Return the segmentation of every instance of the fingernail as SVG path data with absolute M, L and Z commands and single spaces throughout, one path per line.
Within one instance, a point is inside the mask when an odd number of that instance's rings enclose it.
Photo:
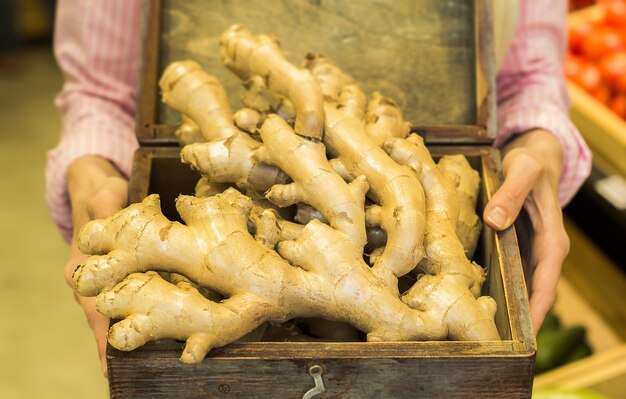
M 504 229 L 508 224 L 508 219 L 507 215 L 502 208 L 498 207 L 494 207 L 489 214 L 487 220 L 498 229 Z

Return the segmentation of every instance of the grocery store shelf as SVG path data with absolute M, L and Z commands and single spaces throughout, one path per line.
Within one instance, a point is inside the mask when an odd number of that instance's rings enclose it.
M 571 240 L 571 251 L 564 263 L 562 277 L 557 290 L 557 297 L 553 312 L 557 315 L 564 326 L 582 325 L 586 330 L 586 338 L 593 351 L 593 355 L 536 376 L 533 384 L 535 390 L 552 388 L 576 390 L 582 389 L 592 391 L 610 398 L 623 398 L 626 391 L 626 308 L 624 304 L 626 289 L 626 275 L 572 220 L 566 217 L 565 226 Z
M 557 288 L 557 298 L 552 312 L 557 316 L 564 327 L 571 327 L 579 325 L 584 326 L 586 333 L 586 340 L 592 349 L 594 354 L 605 351 L 615 347 L 624 342 L 609 324 L 590 304 L 572 284 L 566 277 L 562 277 Z
M 571 118 L 594 153 L 606 160 L 624 176 L 626 176 L 626 121 L 623 120 L 604 105 L 599 102 L 576 85 L 568 82 L 568 87 L 572 101 L 572 109 L 570 113 Z
M 623 398 L 626 391 L 626 344 L 623 344 L 608 351 L 602 352 L 580 361 L 561 367 L 550 372 L 545 373 L 535 378 L 534 385 L 535 389 L 556 387 L 570 389 L 588 389 L 611 398 Z
M 626 341 L 626 308 L 625 304 L 626 292 L 626 276 L 623 270 L 608 257 L 602 251 L 583 231 L 566 217 L 565 225 L 571 241 L 571 248 L 570 253 L 564 264 L 563 271 L 563 276 L 594 310 L 611 328 L 622 341 Z
M 579 192 L 564 210 L 565 214 L 584 232 L 587 241 L 593 241 L 596 247 L 604 252 L 603 256 L 609 258 L 626 274 L 626 249 L 624 245 L 624 238 L 626 234 L 626 180 L 622 174 L 608 171 L 595 162 L 590 176 L 584 183 Z

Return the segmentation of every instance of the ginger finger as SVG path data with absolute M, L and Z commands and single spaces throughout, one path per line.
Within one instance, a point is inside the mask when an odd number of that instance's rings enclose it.
M 114 288 L 99 295 L 96 299 L 97 310 L 111 318 L 123 320 L 113 325 L 109 332 L 109 343 L 117 349 L 126 351 L 135 349 L 149 341 L 164 338 L 174 338 L 188 341 L 180 360 L 185 363 L 196 363 L 202 360 L 211 348 L 221 346 L 244 336 L 256 328 L 272 310 L 273 305 L 265 303 L 251 294 L 233 296 L 218 303 L 208 300 L 195 290 L 186 290 L 166 282 L 155 273 L 150 272 L 143 274 L 132 274 Z
M 220 40 L 220 52 L 224 65 L 245 81 L 254 76 L 259 76 L 263 78 L 269 89 L 286 97 L 290 100 L 296 111 L 296 117 L 294 129 L 297 134 L 313 139 L 321 140 L 323 134 L 324 118 L 322 94 L 319 87 L 311 75 L 307 70 L 296 67 L 285 59 L 276 40 L 266 35 L 254 36 L 246 29 L 239 25 L 234 25 L 223 34 Z
M 333 170 L 327 159 L 324 145 L 306 140 L 296 135 L 286 122 L 276 115 L 269 115 L 259 130 L 264 145 L 256 154 L 258 160 L 277 166 L 292 178 L 293 183 L 286 185 L 274 185 L 266 195 L 269 200 L 282 207 L 301 202 L 306 203 L 320 211 L 332 226 L 353 238 L 358 245 L 364 246 L 366 241 L 364 207 L 364 197 L 368 187 L 364 177 L 358 177 L 349 185 Z
M 199 126 L 200 130 L 206 141 L 210 141 L 231 136 L 239 131 L 233 124 L 232 112 L 223 87 L 216 78 L 206 73 L 197 63 L 188 60 L 172 63 L 166 68 L 159 82 L 162 93 L 162 99 L 164 103 L 186 115 Z
M 190 118 L 183 114 L 182 117 L 182 124 L 175 130 L 175 135 L 180 145 L 183 146 L 190 144 L 206 141 L 200 130 L 199 126 L 194 122 Z
M 249 133 L 254 133 L 260 124 L 262 120 L 262 115 L 257 111 L 253 109 L 249 108 L 243 108 L 234 113 L 233 119 L 236 126 L 240 129 L 245 131 Z
M 383 96 L 378 92 L 374 92 L 369 101 L 365 118 L 366 122 L 366 130 L 368 135 L 380 146 L 386 141 L 393 138 L 404 138 L 409 134 L 410 128 L 410 124 L 403 119 L 400 110 L 392 100 Z
M 423 139 L 416 134 L 412 134 L 408 139 L 397 139 L 386 142 L 383 146 L 393 159 L 400 163 L 419 164 L 417 172 L 426 196 L 426 220 L 428 227 L 428 233 L 425 238 L 425 256 L 420 263 L 419 267 L 431 275 L 454 274 L 461 277 L 465 285 L 476 297 L 480 295 L 482 285 L 485 279 L 485 273 L 483 269 L 474 263 L 469 262 L 465 255 L 463 246 L 456 235 L 456 223 L 459 212 L 459 200 L 454 186 L 443 174 L 433 160 L 424 144 Z
M 270 166 L 258 164 L 251 155 L 261 144 L 235 126 L 231 109 L 223 87 L 216 78 L 208 74 L 196 63 L 192 61 L 174 62 L 166 68 L 159 82 L 164 102 L 182 113 L 197 125 L 207 142 L 186 145 L 181 152 L 181 159 L 207 177 L 211 183 L 234 183 L 242 190 L 252 189 L 263 192 L 276 183 L 284 183 L 289 179 L 281 172 Z
M 189 164 L 200 173 L 207 177 L 211 183 L 234 183 L 242 190 L 252 189 L 258 192 L 265 192 L 277 183 L 285 183 L 290 179 L 283 172 L 274 167 L 260 162 L 254 157 L 254 152 L 263 145 L 243 132 L 239 132 L 229 138 L 216 140 L 206 143 L 199 143 L 186 146 L 181 150 L 181 160 L 185 163 Z
M 423 255 L 423 240 L 425 232 L 424 201 L 424 193 L 415 174 L 408 168 L 393 161 L 367 133 L 364 121 L 354 116 L 359 114 L 358 110 L 342 105 L 353 97 L 362 98 L 362 93 L 358 87 L 347 83 L 351 81 L 343 73 L 337 76 L 338 70 L 331 62 L 322 57 L 308 56 L 307 66 L 321 85 L 325 98 L 325 131 L 324 142 L 329 149 L 330 153 L 339 155 L 336 162 L 353 178 L 358 175 L 365 175 L 370 185 L 369 197 L 379 202 L 382 208 L 380 217 L 381 225 L 387 236 L 387 245 L 373 268 L 373 272 L 391 288 L 397 291 L 397 278 L 413 270 Z M 351 104 L 358 104 L 362 101 L 355 101 Z M 348 84 L 342 87 L 334 87 L 343 84 Z
M 476 207 L 478 192 L 480 184 L 480 178 L 477 171 L 472 168 L 464 157 L 459 155 L 448 155 L 441 158 L 438 165 L 446 176 L 455 176 L 452 178 L 458 182 L 456 186 L 460 201 L 460 209 L 456 229 L 457 235 L 464 246 L 467 258 L 471 260 L 473 258 L 476 247 L 482 228 L 482 222 L 476 211 Z
M 277 114 L 287 121 L 291 121 L 296 117 L 296 113 L 291 102 L 285 97 L 267 88 L 265 81 L 261 76 L 253 76 L 243 83 L 246 90 L 241 98 L 243 104 L 250 109 L 256 110 L 261 116 L 263 120 L 268 114 L 273 113 Z

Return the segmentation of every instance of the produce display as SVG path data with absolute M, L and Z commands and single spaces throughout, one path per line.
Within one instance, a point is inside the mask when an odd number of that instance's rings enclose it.
M 569 0 L 569 9 L 571 10 L 575 10 L 589 6 L 593 4 L 595 4 L 595 0 Z
M 535 399 L 610 399 L 604 395 L 597 393 L 593 391 L 584 389 L 574 390 L 569 389 L 549 388 L 544 389 L 534 390 L 532 397 Z
M 610 0 L 601 2 L 595 8 L 593 13 L 586 13 L 569 26 L 569 52 L 565 60 L 564 69 L 567 79 L 578 85 L 622 118 L 626 120 L 626 0 Z
M 241 99 L 246 108 L 233 113 L 221 83 L 192 61 L 175 62 L 166 68 L 159 82 L 164 103 L 183 114 L 183 123 L 176 134 L 183 145 L 181 159 L 202 174 L 194 196 L 179 195 L 175 206 L 185 224 L 170 221 L 162 214 L 156 193 L 104 220 L 91 221 L 80 231 L 79 248 L 92 257 L 74 272 L 75 289 L 82 296 L 96 296 L 98 311 L 113 319 L 122 319 L 110 328 L 108 342 L 119 350 L 132 350 L 153 339 L 174 338 L 187 341 L 181 359 L 185 363 L 199 363 L 211 349 L 229 344 L 270 322 L 274 325 L 299 318 L 315 318 L 330 331 L 349 325 L 359 330 L 369 342 L 419 340 L 500 340 L 494 321 L 496 302 L 480 293 L 486 270 L 471 261 L 482 225 L 475 211 L 480 177 L 462 155 L 443 156 L 436 164 L 420 136 L 409 133 L 409 126 L 392 100 L 376 93 L 368 99 L 352 78 L 323 56 L 308 55 L 301 68 L 286 61 L 275 38 L 268 35 L 255 35 L 237 24 L 223 34 L 220 42 L 223 64 L 242 79 L 245 91 Z
M 590 347 L 586 341 L 586 329 L 582 326 L 578 325 L 565 328 L 561 326 L 559 318 L 551 310 L 547 315 L 537 335 L 537 352 L 535 362 L 535 372 L 538 374 L 589 356 L 592 352 Z

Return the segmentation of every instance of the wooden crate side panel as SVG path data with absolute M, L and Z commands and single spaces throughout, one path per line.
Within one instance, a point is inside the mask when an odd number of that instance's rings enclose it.
M 489 137 L 485 127 L 474 125 L 460 125 L 438 126 L 426 126 L 412 125 L 411 130 L 423 137 L 425 142 L 429 145 L 433 144 L 450 146 L 457 145 L 478 144 L 490 144 L 494 140 Z
M 132 172 L 129 181 L 128 203 L 131 204 L 141 202 L 149 193 L 149 185 L 152 166 L 152 158 L 154 154 L 153 150 L 149 148 L 140 148 L 134 153 Z
M 486 138 L 490 140 L 494 140 L 496 136 L 496 99 L 495 90 L 496 86 L 495 79 L 495 59 L 493 37 L 493 14 L 491 4 L 491 0 L 477 0 L 475 6 L 475 46 L 476 52 L 475 56 L 476 64 L 476 101 L 477 107 L 476 124 L 482 128 L 484 133 L 478 138 Z
M 499 241 L 497 237 L 497 233 L 484 224 L 482 232 L 482 239 L 484 262 L 483 266 L 487 269 L 487 284 L 489 295 L 496 299 L 497 309 L 495 321 L 500 333 L 502 339 L 511 340 L 513 335 L 512 331 L 513 327 L 510 322 L 510 311 L 508 303 L 505 298 L 504 275 L 502 268 Z M 480 159 L 481 179 L 481 183 L 478 210 L 484 209 L 487 203 L 499 185 L 500 185 L 497 166 L 485 161 L 489 156 L 489 152 L 483 152 Z M 482 216 L 480 211 L 477 213 Z
M 177 360 L 165 364 L 159 359 L 146 359 L 142 363 L 132 362 L 119 364 L 117 369 L 111 371 L 111 398 L 302 398 L 305 392 L 314 387 L 314 382 L 307 369 L 316 364 L 323 368 L 322 378 L 327 391 L 320 397 L 350 399 L 389 398 L 528 398 L 530 394 L 532 360 L 523 358 L 484 358 L 372 359 L 350 359 L 246 360 L 208 361 L 193 366 L 181 364 Z
M 519 342 L 519 348 L 534 353 L 536 345 L 531 323 L 527 291 L 515 228 L 511 226 L 510 228 L 492 235 L 495 242 L 494 250 L 488 252 L 493 256 L 497 256 L 498 260 L 494 264 L 500 266 L 496 273 L 490 273 L 490 280 L 502 285 L 503 297 L 507 304 L 498 304 L 499 308 L 506 305 L 508 312 L 507 319 L 510 324 L 511 335 L 510 339 Z M 484 192 L 482 209 L 501 185 L 503 178 L 501 172 L 502 168 L 498 151 L 489 147 L 482 159 L 482 163 Z
M 258 342 L 233 343 L 226 346 L 212 349 L 205 361 L 233 359 L 271 360 L 321 358 L 344 358 L 348 359 L 367 358 L 430 358 L 434 357 L 445 358 L 475 358 L 489 356 L 528 356 L 524 352 L 516 353 L 516 343 L 512 341 L 487 341 L 483 342 L 471 341 L 407 341 L 403 342 L 384 342 L 380 343 L 368 342 Z M 149 358 L 157 358 L 167 362 L 174 360 L 178 361 L 185 343 L 172 340 L 163 339 L 151 342 L 131 352 L 121 352 L 109 346 L 106 357 L 114 364 L 118 362 L 135 361 L 139 362 Z
M 160 137 L 167 137 L 174 141 L 173 130 L 169 136 L 164 136 L 160 135 L 156 126 L 159 100 L 158 95 L 158 82 L 159 74 L 158 63 L 160 52 L 160 45 L 159 34 L 161 27 L 161 0 L 153 0 L 149 1 L 142 1 L 142 34 L 141 49 L 142 55 L 139 79 L 139 84 L 137 96 L 138 110 L 136 117 L 136 134 L 140 143 L 153 140 Z

